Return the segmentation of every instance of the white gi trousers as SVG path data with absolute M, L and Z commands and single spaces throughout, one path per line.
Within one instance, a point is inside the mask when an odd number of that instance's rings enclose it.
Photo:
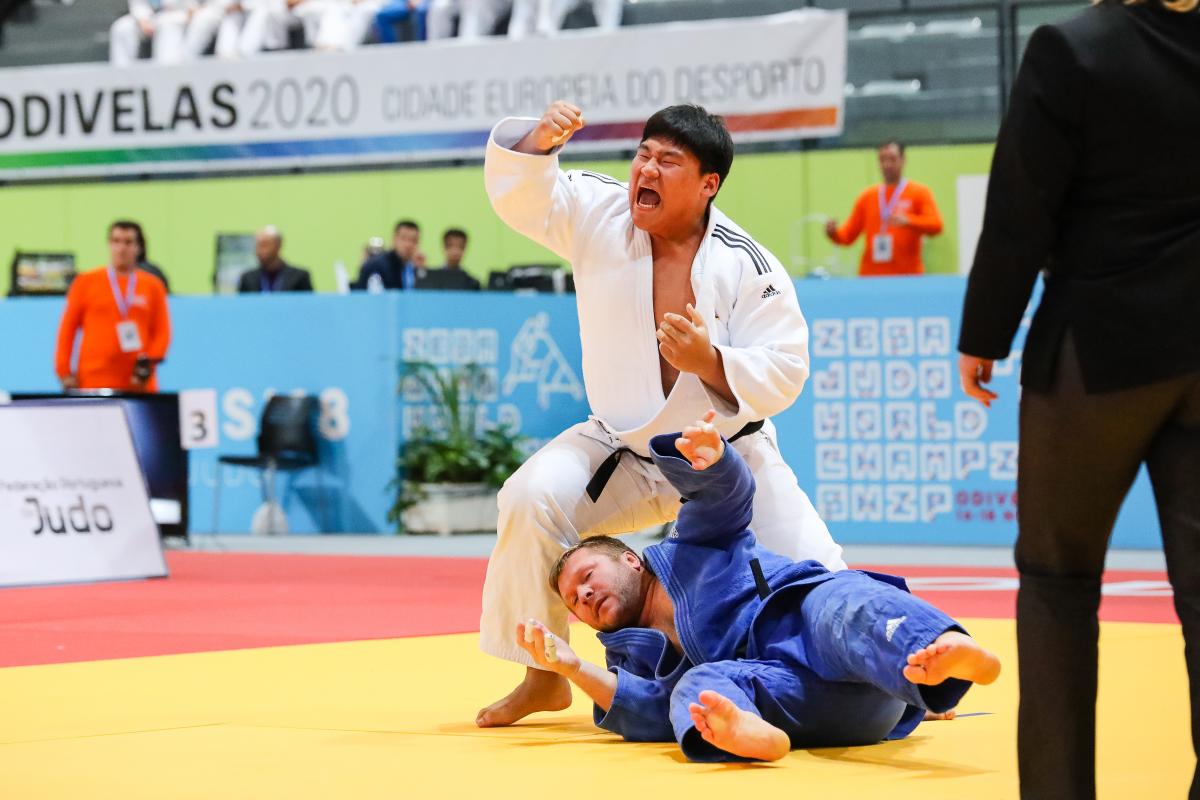
M 183 59 L 183 48 L 185 33 L 188 23 L 188 12 L 183 9 L 165 9 L 154 14 L 152 18 L 153 30 L 151 41 L 152 60 L 156 63 L 165 64 L 177 63 Z M 126 14 L 114 21 L 110 27 L 110 63 L 116 66 L 126 66 L 136 62 L 141 43 L 145 38 L 137 19 L 131 14 Z
M 427 13 L 427 38 L 431 40 L 448 38 L 453 35 L 455 15 L 459 16 L 458 38 L 468 40 L 490 35 L 505 12 L 511 7 L 511 14 L 508 32 L 509 38 L 516 39 L 524 38 L 534 31 L 537 12 L 537 0 L 432 0 Z
M 305 41 L 311 46 L 316 42 L 321 20 L 331 0 L 305 0 L 289 10 L 285 0 L 255 0 L 248 10 L 238 38 L 237 53 L 243 57 L 250 57 L 266 49 L 282 49 L 288 44 L 288 27 L 296 21 L 304 27 Z
M 187 27 L 183 45 L 183 59 L 190 61 L 200 58 L 216 38 L 215 55 L 221 58 L 234 58 L 239 55 L 238 42 L 246 15 L 245 11 L 228 11 L 234 0 L 207 0 L 193 15 Z M 249 5 L 251 0 L 245 0 L 241 5 Z
M 593 503 L 584 489 L 600 465 L 622 443 L 598 421 L 593 418 L 567 429 L 532 456 L 505 484 L 499 494 L 498 539 L 488 565 L 483 593 L 480 648 L 490 655 L 532 666 L 533 662 L 515 642 L 515 625 L 531 617 L 540 620 L 556 635 L 568 638 L 568 610 L 547 583 L 551 567 L 564 550 L 588 536 L 628 533 L 675 519 L 681 506 L 679 494 L 655 466 L 626 451 L 599 499 Z M 739 439 L 731 444 L 746 461 L 756 481 L 751 527 L 762 546 L 797 560 L 814 559 L 833 571 L 846 568 L 840 550 L 778 449 L 773 426 L 768 420 L 762 430 Z
M 544 36 L 552 36 L 562 29 L 566 16 L 574 9 L 582 5 L 585 0 L 533 0 L 538 6 L 535 27 L 537 34 Z M 624 0 L 591 0 L 591 4 L 598 28 L 602 30 L 616 30 L 620 25 L 622 17 Z
M 318 33 L 312 45 L 318 49 L 347 51 L 357 48 L 365 42 L 378 12 L 382 6 L 382 0 L 341 0 L 327 4 L 320 18 Z

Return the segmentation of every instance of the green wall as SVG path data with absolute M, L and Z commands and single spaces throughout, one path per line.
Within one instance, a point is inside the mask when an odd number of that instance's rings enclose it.
M 492 214 L 483 189 L 481 166 L 434 169 L 62 185 L 11 185 L 0 188 L 0 255 L 19 250 L 75 251 L 81 269 L 106 262 L 105 227 L 116 217 L 130 217 L 144 224 L 152 260 L 164 267 L 177 293 L 209 293 L 217 233 L 249 232 L 270 223 L 284 231 L 284 258 L 313 270 L 317 290 L 334 289 L 332 264 L 341 259 L 355 276 L 363 245 L 371 235 L 387 238 L 396 219 L 412 217 L 423 226 L 423 246 L 432 265 L 440 262 L 440 231 L 449 226 L 463 227 L 472 235 L 466 264 L 477 275 L 512 264 L 557 259 L 508 229 Z M 811 265 L 824 264 L 836 273 L 852 273 L 862 244 L 838 251 L 823 238 L 820 221 L 804 219 L 809 215 L 845 217 L 861 189 L 878 179 L 873 150 L 836 150 L 739 156 L 719 202 L 721 208 L 776 255 L 794 275 L 802 275 Z M 933 272 L 957 271 L 956 175 L 988 172 L 991 145 L 910 147 L 906 175 L 931 186 L 947 226 L 944 233 L 926 244 L 926 265 Z M 624 162 L 600 162 L 580 165 L 626 179 L 628 167 Z M 0 290 L 6 292 L 10 275 L 3 269 Z

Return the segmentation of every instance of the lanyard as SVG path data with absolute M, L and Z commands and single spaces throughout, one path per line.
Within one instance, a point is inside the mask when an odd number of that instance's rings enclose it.
M 902 194 L 907 185 L 907 179 L 902 179 L 897 186 L 889 202 L 885 202 L 885 198 L 886 184 L 880 183 L 878 190 L 878 200 L 881 222 L 881 232 L 886 232 L 890 218 L 893 214 L 898 204 Z
M 126 319 L 129 315 L 129 310 L 132 306 L 135 292 L 137 272 L 136 268 L 129 273 L 125 297 L 121 296 L 115 268 L 109 265 L 107 271 L 111 290 L 121 318 Z

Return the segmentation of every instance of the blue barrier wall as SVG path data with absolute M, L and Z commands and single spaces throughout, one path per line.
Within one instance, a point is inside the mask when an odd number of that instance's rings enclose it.
M 397 445 L 430 411 L 426 398 L 400 394 L 398 374 L 403 361 L 422 360 L 449 367 L 472 362 L 483 367 L 486 378 L 477 389 L 481 417 L 510 423 L 538 444 L 586 416 L 574 298 L 466 293 L 171 298 L 174 341 L 160 375 L 163 390 L 216 388 L 221 440 L 217 449 L 192 451 L 192 530 L 212 529 L 217 454 L 253 453 L 259 413 L 275 392 L 302 391 L 320 396 L 323 468 L 283 480 L 283 500 L 292 531 L 386 531 Z M 799 281 L 796 288 L 810 325 L 813 375 L 799 403 L 776 419 L 782 450 L 839 541 L 1008 545 L 1015 537 L 1015 481 L 1019 352 L 998 366 L 993 388 L 1001 395 L 989 413 L 965 397 L 958 386 L 954 347 L 964 282 L 955 276 L 863 281 Z M 0 302 L 0 334 L 10 345 L 0 367 L 0 387 L 10 391 L 43 391 L 56 387 L 51 360 L 62 300 L 24 299 Z M 256 472 L 227 467 L 222 474 L 220 531 L 246 531 L 261 495 Z M 1114 540 L 1115 546 L 1151 548 L 1161 546 L 1148 483 L 1142 474 L 1124 507 Z

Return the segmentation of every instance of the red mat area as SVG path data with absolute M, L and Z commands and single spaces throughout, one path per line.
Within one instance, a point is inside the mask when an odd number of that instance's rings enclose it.
M 477 631 L 485 560 L 477 559 L 414 558 L 170 552 L 170 579 L 118 583 L 0 590 L 0 667 L 297 644 L 468 632 Z M 1016 582 L 1011 569 L 875 566 L 870 569 L 909 576 L 915 592 L 957 617 L 1012 617 Z M 1163 572 L 1111 572 L 1105 577 L 1108 591 L 1100 615 L 1106 620 L 1177 623 Z
M 478 559 L 459 559 L 168 552 L 169 578 L 144 581 L 0 590 L 0 667 L 297 644 L 478 631 L 480 595 L 486 561 Z
M 861 568 L 905 576 L 914 593 L 955 617 L 1013 618 L 1015 614 L 1017 575 L 1014 570 L 1004 568 L 917 566 L 865 566 Z M 1115 570 L 1105 573 L 1100 615 L 1101 620 L 1124 622 L 1179 623 L 1165 572 Z

